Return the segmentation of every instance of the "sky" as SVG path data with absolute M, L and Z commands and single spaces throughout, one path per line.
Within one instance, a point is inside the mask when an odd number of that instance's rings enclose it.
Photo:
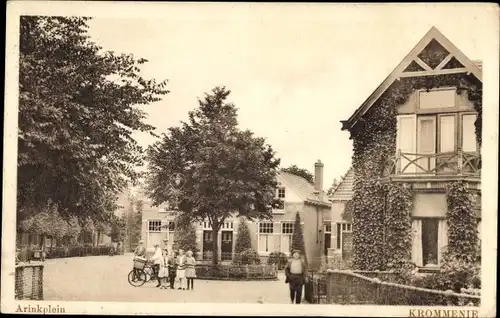
M 283 168 L 293 164 L 313 172 L 315 162 L 320 159 L 324 164 L 324 187 L 328 189 L 334 178 L 338 179 L 346 173 L 351 164 L 352 144 L 347 131 L 341 131 L 341 120 L 347 120 L 351 115 L 409 52 L 433 25 L 472 60 L 482 58 L 488 41 L 482 30 L 488 27 L 485 20 L 480 18 L 485 7 L 458 4 L 396 5 L 266 4 L 166 4 L 155 9 L 155 14 L 148 18 L 144 15 L 111 18 L 98 16 L 89 22 L 91 39 L 105 49 L 121 53 L 130 53 L 149 60 L 142 68 L 142 75 L 159 80 L 168 79 L 168 88 L 171 92 L 158 102 L 144 108 L 148 115 L 147 122 L 157 127 L 157 132 L 161 133 L 187 119 L 188 112 L 199 106 L 197 100 L 216 86 L 225 86 L 232 91 L 229 100 L 237 106 L 240 128 L 252 130 L 258 137 L 264 137 L 277 153 Z M 155 141 L 149 134 L 135 134 L 139 143 L 145 147 Z

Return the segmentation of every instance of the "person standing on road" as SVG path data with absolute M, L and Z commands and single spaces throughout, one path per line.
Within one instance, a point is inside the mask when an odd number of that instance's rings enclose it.
M 179 248 L 179 254 L 177 257 L 177 271 L 176 275 L 179 280 L 179 285 L 178 289 L 186 290 L 185 289 L 185 275 L 186 261 L 186 257 L 183 250 Z
M 163 250 L 162 253 L 161 262 L 159 271 L 158 276 L 161 283 L 160 289 L 167 289 L 168 269 L 168 255 L 166 250 Z
M 189 250 L 186 254 L 186 268 L 185 272 L 187 283 L 187 290 L 191 289 L 192 291 L 194 288 L 194 278 L 196 277 L 196 273 L 195 269 L 196 261 L 194 257 L 193 256 L 193 252 Z
M 300 258 L 300 251 L 295 249 L 292 253 L 292 259 L 288 263 L 285 269 L 286 278 L 285 282 L 289 284 L 290 294 L 291 303 L 293 304 L 295 299 L 296 305 L 301 303 L 303 285 L 307 282 L 307 265 L 304 260 Z
M 156 287 L 160 287 L 161 285 L 161 280 L 159 277 L 159 272 L 160 266 L 162 262 L 162 254 L 159 244 L 155 244 L 155 250 L 153 255 L 151 258 L 151 259 L 153 262 L 154 270 L 158 277 L 158 283 Z
M 176 275 L 177 265 L 176 256 L 175 252 L 171 252 L 169 256 L 168 262 L 168 266 L 170 289 L 174 289 L 175 288 L 174 284 L 175 284 Z

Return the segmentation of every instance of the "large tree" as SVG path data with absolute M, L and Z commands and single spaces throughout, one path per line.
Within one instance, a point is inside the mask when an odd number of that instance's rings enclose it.
M 297 176 L 299 176 L 305 179 L 310 183 L 313 184 L 314 182 L 314 177 L 312 173 L 311 173 L 307 170 L 299 167 L 295 165 L 292 165 L 287 168 L 285 168 L 281 169 L 281 171 L 293 174 Z
M 234 215 L 260 219 L 272 217 L 272 208 L 278 206 L 279 201 L 274 198 L 277 185 L 276 177 L 279 160 L 274 157 L 274 152 L 271 146 L 266 144 L 264 139 L 255 137 L 251 131 L 238 129 L 237 110 L 233 104 L 226 101 L 230 91 L 217 86 L 199 102 L 199 107 L 189 113 L 189 122 L 183 122 L 181 126 L 170 128 L 168 133 L 163 134 L 162 139 L 148 148 L 148 193 L 155 205 L 165 202 L 171 202 L 178 198 L 180 213 L 186 215 L 192 222 L 208 220 L 213 232 L 213 237 L 217 238 L 220 229 L 226 219 Z M 183 173 L 185 181 L 180 193 L 175 193 L 169 183 L 170 178 L 176 173 Z M 213 239 L 213 263 L 218 264 L 218 248 L 217 239 Z
M 82 219 L 109 220 L 115 208 L 116 195 L 123 189 L 128 181 L 134 181 L 138 175 L 133 169 L 142 163 L 141 148 L 132 137 L 133 131 L 152 132 L 154 128 L 144 122 L 145 112 L 138 107 L 160 100 L 162 95 L 167 94 L 166 83 L 140 77 L 140 65 L 148 61 L 125 54 L 118 55 L 109 51 L 105 51 L 90 40 L 87 34 L 89 18 L 71 17 L 21 16 L 20 21 L 18 174 L 18 221 L 52 202 L 63 217 L 76 216 Z

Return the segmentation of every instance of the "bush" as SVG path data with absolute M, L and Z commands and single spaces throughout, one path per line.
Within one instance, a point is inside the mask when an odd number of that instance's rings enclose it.
M 267 261 L 267 264 L 276 264 L 278 269 L 280 270 L 284 269 L 287 264 L 288 260 L 287 255 L 281 252 L 271 252 Z
M 245 250 L 240 253 L 238 258 L 240 262 L 240 264 L 245 265 L 256 265 L 261 264 L 261 261 L 259 256 L 257 252 L 250 248 Z
M 245 219 L 241 218 L 239 223 L 238 230 L 238 234 L 236 239 L 234 253 L 238 254 L 242 252 L 247 249 L 251 248 L 252 244 L 251 243 L 251 238 L 249 229 Z

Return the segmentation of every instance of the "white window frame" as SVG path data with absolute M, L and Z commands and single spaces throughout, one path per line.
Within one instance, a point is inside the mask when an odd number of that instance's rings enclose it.
M 283 240 L 289 240 L 289 247 L 291 247 L 292 243 L 294 221 L 289 220 L 291 221 L 281 221 L 280 228 L 280 251 L 285 254 L 289 256 L 290 252 L 289 250 L 285 251 L 283 249 Z M 285 226 L 284 228 L 285 223 L 287 225 L 291 225 L 291 233 L 284 233 Z
M 436 155 L 437 142 L 436 144 L 438 134 L 436 116 L 434 115 L 422 115 L 417 117 L 416 147 L 417 145 L 416 152 L 417 154 L 428 155 Z M 429 119 L 432 123 L 432 130 L 433 134 L 432 143 L 432 150 L 425 152 L 420 149 L 420 143 L 422 132 L 422 127 L 421 123 L 424 121 L 429 121 Z M 428 170 L 434 169 L 436 163 L 435 160 L 435 156 L 429 161 L 425 157 L 421 161 L 417 160 L 417 164 Z M 430 166 L 426 167 L 428 162 L 430 162 Z M 419 171 L 420 175 L 424 171 Z M 421 170 L 417 166 L 416 169 Z
M 285 199 L 286 197 L 286 188 L 284 187 L 279 187 L 277 190 L 277 197 L 280 199 Z M 283 196 L 281 196 L 280 192 L 283 191 Z
M 465 151 L 463 147 L 464 137 L 465 132 L 464 129 L 464 116 L 474 116 L 477 120 L 477 113 L 473 112 L 464 112 L 460 114 L 460 135 L 461 137 L 459 142 L 461 149 Z M 478 152 L 479 148 L 475 132 L 475 128 L 474 128 L 472 133 L 475 141 L 476 150 L 475 148 L 474 152 Z M 470 152 L 470 150 L 466 151 L 469 152 Z
M 152 219 L 148 220 L 148 232 L 151 233 L 161 233 L 162 231 L 162 220 L 160 219 Z
M 268 250 L 270 251 L 261 250 L 260 241 L 260 239 L 261 235 L 265 235 L 266 237 L 272 236 L 276 236 L 276 233 L 274 233 L 274 222 L 270 221 L 265 221 L 263 222 L 258 222 L 257 225 L 257 250 L 258 254 L 263 255 L 267 255 L 271 253 L 272 251 Z M 261 225 L 271 225 L 271 232 L 261 232 Z M 266 244 L 269 245 L 269 241 L 267 237 L 266 241 Z
M 339 222 L 335 222 L 336 234 L 335 240 L 335 244 L 336 250 L 342 251 L 343 241 L 343 233 L 352 233 L 352 223 L 347 221 L 337 221 Z M 338 230 L 338 229 L 338 225 L 340 225 L 340 234 Z

